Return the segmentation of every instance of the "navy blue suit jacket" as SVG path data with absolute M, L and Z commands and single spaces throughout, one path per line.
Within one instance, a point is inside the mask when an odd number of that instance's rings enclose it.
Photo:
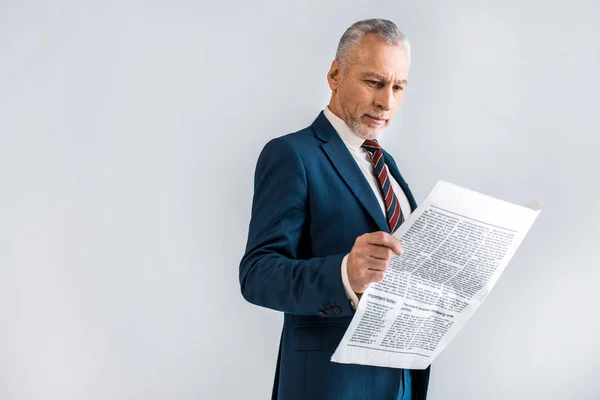
M 385 217 L 370 186 L 347 148 L 322 111 L 310 126 L 300 131 L 271 140 L 262 150 L 256 166 L 251 218 L 246 250 L 240 264 L 240 284 L 243 297 L 253 304 L 284 312 L 284 322 L 273 389 L 273 399 L 288 400 L 341 400 L 356 399 L 395 400 L 399 399 L 422 400 L 426 398 L 430 370 L 410 370 L 334 363 L 329 360 L 355 314 L 347 299 L 341 278 L 341 261 L 349 253 L 357 237 L 369 232 L 389 230 Z M 391 173 L 405 192 L 414 211 L 417 205 L 392 157 L 384 151 L 385 161 Z

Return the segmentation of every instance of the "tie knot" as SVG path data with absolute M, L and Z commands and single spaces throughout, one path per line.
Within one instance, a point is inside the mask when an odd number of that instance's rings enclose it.
M 381 147 L 377 140 L 367 140 L 369 139 L 365 140 L 362 146 L 363 147 L 367 150 L 372 153 L 376 151 L 381 149 Z

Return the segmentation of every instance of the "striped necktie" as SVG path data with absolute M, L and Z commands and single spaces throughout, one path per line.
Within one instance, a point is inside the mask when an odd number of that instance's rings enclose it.
M 391 233 L 393 233 L 400 225 L 404 220 L 404 216 L 402 212 L 400 204 L 392 188 L 388 168 L 384 161 L 384 156 L 380 144 L 375 140 L 365 140 L 362 146 L 369 153 L 371 162 L 374 168 L 385 203 L 387 220 Z

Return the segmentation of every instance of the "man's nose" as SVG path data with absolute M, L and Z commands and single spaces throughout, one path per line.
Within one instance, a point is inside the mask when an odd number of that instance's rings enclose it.
M 388 87 L 386 86 L 378 91 L 378 94 L 376 98 L 376 106 L 384 111 L 388 111 L 392 109 L 395 99 L 393 91 L 393 87 Z

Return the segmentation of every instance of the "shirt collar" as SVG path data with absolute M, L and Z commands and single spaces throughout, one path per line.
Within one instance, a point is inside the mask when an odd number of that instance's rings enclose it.
M 363 144 L 365 140 L 352 131 L 347 125 L 344 121 L 337 116 L 326 106 L 323 111 L 325 116 L 329 121 L 347 147 L 348 146 L 351 150 L 355 151 L 359 150 Z

